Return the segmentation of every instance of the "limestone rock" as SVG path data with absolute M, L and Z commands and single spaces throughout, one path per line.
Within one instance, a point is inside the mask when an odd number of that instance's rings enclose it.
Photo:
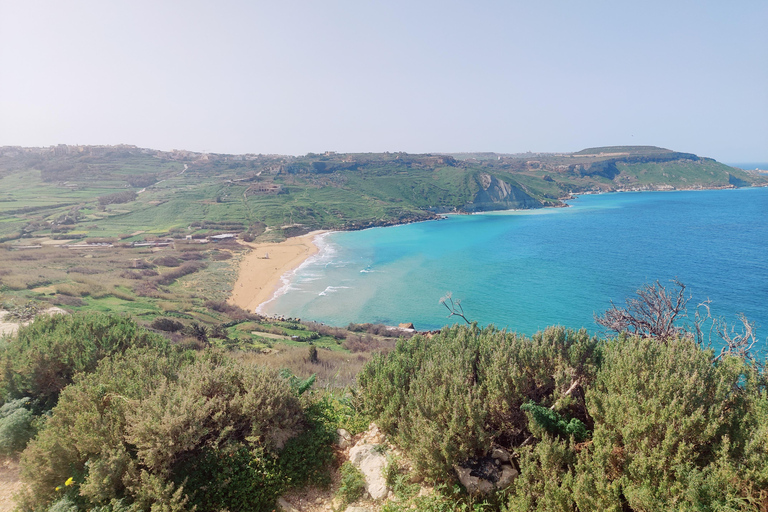
M 409 329 L 414 330 L 415 328 L 413 323 L 411 322 L 407 322 L 409 323 L 399 323 L 398 328 L 403 329 Z
M 387 462 L 386 458 L 378 447 L 385 443 L 385 437 L 378 427 L 373 422 L 357 443 L 350 449 L 349 456 L 349 461 L 361 471 L 365 478 L 366 491 L 368 492 L 372 499 L 377 500 L 385 498 L 389 490 L 386 483 L 386 480 L 382 474 Z
M 458 466 L 455 466 L 454 468 L 461 483 L 470 494 L 487 494 L 494 490 L 494 484 L 486 480 L 471 475 L 471 469 Z
M 508 452 L 501 448 L 496 447 L 492 449 L 491 456 L 492 458 L 497 459 L 503 462 L 507 462 L 510 460 L 510 456 Z
M 388 492 L 386 481 L 382 473 L 387 463 L 386 458 L 383 454 L 377 452 L 376 445 L 370 444 L 362 444 L 358 443 L 354 447 L 350 449 L 349 458 L 350 462 L 354 465 L 361 471 L 365 478 L 365 484 L 366 490 L 374 500 L 382 499 L 386 497 Z
M 350 506 L 345 509 L 345 512 L 372 512 L 372 510 L 366 507 L 354 506 Z
M 341 429 L 337 429 L 337 446 L 343 449 L 347 448 L 352 445 L 352 436 L 347 430 L 339 428 Z
M 497 489 L 503 489 L 509 486 L 512 482 L 519 474 L 519 473 L 513 466 L 504 464 L 502 467 L 502 471 L 501 475 L 499 479 L 495 484 Z

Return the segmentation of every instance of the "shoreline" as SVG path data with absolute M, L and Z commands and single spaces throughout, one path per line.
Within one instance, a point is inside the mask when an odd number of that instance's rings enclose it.
M 309 258 L 320 250 L 314 241 L 317 236 L 331 232 L 326 230 L 318 230 L 296 237 L 292 237 L 281 242 L 259 243 L 240 243 L 253 249 L 239 262 L 238 276 L 227 302 L 235 305 L 250 312 L 256 311 L 259 307 L 273 298 L 281 286 L 283 276 L 299 267 Z
M 239 262 L 238 276 L 227 302 L 240 307 L 250 312 L 256 312 L 260 306 L 274 299 L 283 284 L 282 276 L 298 268 L 308 259 L 320 251 L 314 241 L 317 236 L 333 232 L 329 230 L 317 230 L 306 234 L 279 242 L 259 243 L 239 242 L 253 249 Z M 539 208 L 495 210 L 476 212 L 453 212 L 437 214 L 435 218 L 416 221 L 365 227 L 357 230 L 364 230 L 380 227 L 388 227 L 423 222 L 429 222 L 447 218 L 452 215 L 472 215 L 508 212 L 516 213 L 567 208 L 572 206 L 565 201 L 577 199 L 579 195 L 593 195 L 652 192 L 673 192 L 747 189 L 752 188 L 766 188 L 767 184 L 747 187 L 698 188 L 676 189 L 644 189 L 634 190 L 630 189 L 609 191 L 585 191 L 571 193 L 568 197 L 560 198 L 563 204 L 543 206 Z M 268 252 L 269 258 L 264 258 Z

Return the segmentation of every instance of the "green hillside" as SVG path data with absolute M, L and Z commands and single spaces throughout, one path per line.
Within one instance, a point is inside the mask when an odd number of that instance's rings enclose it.
M 163 152 L 127 146 L 60 146 L 49 148 L 0 147 L 0 241 L 47 237 L 56 239 L 111 238 L 133 241 L 151 236 L 204 236 L 224 232 L 259 234 L 266 230 L 268 237 L 279 238 L 317 229 L 350 229 L 430 219 L 441 213 L 556 206 L 573 193 L 600 191 L 721 188 L 766 184 L 767 178 L 723 165 L 711 159 L 649 146 L 625 146 L 590 148 L 573 154 L 538 154 L 504 155 L 492 153 L 448 155 L 392 153 L 366 154 L 309 154 L 304 156 L 203 154 L 184 151 Z

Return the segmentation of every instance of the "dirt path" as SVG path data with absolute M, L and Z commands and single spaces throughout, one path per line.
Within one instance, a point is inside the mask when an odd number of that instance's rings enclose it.
M 22 488 L 22 484 L 19 477 L 19 466 L 17 461 L 0 459 L 0 512 L 10 512 L 14 509 L 15 505 L 13 498 Z

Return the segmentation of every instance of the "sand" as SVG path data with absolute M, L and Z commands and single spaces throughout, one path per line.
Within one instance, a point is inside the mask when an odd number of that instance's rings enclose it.
M 247 243 L 253 249 L 241 260 L 238 273 L 238 278 L 228 302 L 252 312 L 262 304 L 272 298 L 274 294 L 282 284 L 281 277 L 285 274 L 297 268 L 308 258 L 319 251 L 313 241 L 315 237 L 325 231 L 314 231 L 299 237 L 294 237 L 279 243 Z

